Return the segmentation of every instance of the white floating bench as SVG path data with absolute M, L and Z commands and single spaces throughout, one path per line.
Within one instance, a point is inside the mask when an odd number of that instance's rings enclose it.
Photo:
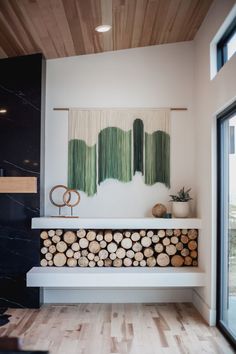
M 64 267 L 60 268 L 52 267 L 33 267 L 27 274 L 27 287 L 34 287 L 59 288 L 135 288 L 158 288 L 163 287 L 167 288 L 174 287 L 201 287 L 205 286 L 205 273 L 198 269 L 193 267 L 179 268 L 168 267 L 164 268 L 82 268 L 72 268 Z
M 60 268 L 50 267 L 33 267 L 27 274 L 27 287 L 40 287 L 42 292 L 41 297 L 42 303 L 67 304 L 72 303 L 142 303 L 171 302 L 192 302 L 194 291 L 193 289 L 205 286 L 206 279 L 204 272 L 197 268 L 175 268 L 171 267 L 165 268 L 83 268 L 72 268 L 64 267 Z

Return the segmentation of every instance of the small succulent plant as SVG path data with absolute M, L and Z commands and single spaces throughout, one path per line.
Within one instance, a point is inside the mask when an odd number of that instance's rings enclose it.
M 192 200 L 192 198 L 191 198 L 189 193 L 191 190 L 191 188 L 186 190 L 185 191 L 185 187 L 184 187 L 182 188 L 181 188 L 179 192 L 175 195 L 170 195 L 171 199 L 170 201 L 179 202 L 186 202 L 190 200 Z

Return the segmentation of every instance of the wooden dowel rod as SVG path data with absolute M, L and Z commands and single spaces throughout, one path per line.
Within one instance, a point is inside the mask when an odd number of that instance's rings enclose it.
M 185 108 L 183 108 L 173 107 L 169 109 L 172 111 L 186 111 L 189 109 Z M 53 108 L 54 111 L 69 111 L 69 108 Z M 84 110 L 94 110 L 105 109 L 101 107 L 102 108 L 79 108 L 77 109 Z M 145 109 L 150 110 L 148 109 L 152 110 L 154 108 L 141 108 L 137 107 L 139 108 L 133 108 L 134 110 L 138 109 L 137 110 L 141 109 L 139 110 Z M 131 109 L 129 108 L 115 108 L 118 109 L 122 109 L 120 110 L 127 109 Z M 115 109 L 113 108 L 112 108 L 110 109 Z

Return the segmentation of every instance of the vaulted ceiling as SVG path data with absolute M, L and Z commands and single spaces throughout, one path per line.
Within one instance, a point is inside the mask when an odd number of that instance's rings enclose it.
M 54 58 L 93 53 L 168 43 L 192 40 L 199 28 L 213 0 L 0 0 L 0 58 L 31 54 L 41 52 L 48 58 Z M 106 33 L 96 33 L 95 27 L 102 24 L 112 24 L 112 30 Z

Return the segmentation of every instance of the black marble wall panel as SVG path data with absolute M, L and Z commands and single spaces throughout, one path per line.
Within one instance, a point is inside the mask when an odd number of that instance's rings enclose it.
M 31 230 L 31 218 L 40 216 L 40 176 L 42 168 L 40 164 L 41 150 L 42 98 L 44 94 L 43 86 L 45 71 L 45 62 L 40 54 L 0 60 L 0 108 L 8 109 L 6 114 L 0 114 L 0 166 L 5 176 L 36 176 L 38 183 L 38 194 L 0 194 L 0 306 L 21 307 L 39 307 L 39 289 L 26 289 L 26 271 L 39 264 L 39 238 L 38 231 Z

